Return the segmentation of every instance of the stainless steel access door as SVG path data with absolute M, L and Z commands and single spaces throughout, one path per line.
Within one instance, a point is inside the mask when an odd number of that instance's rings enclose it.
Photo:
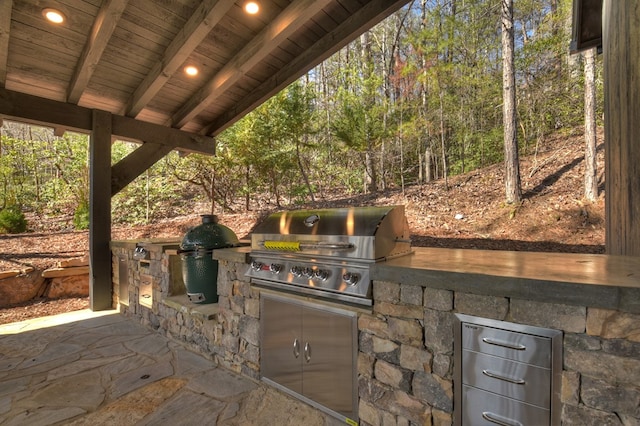
M 357 420 L 356 360 L 357 356 L 357 314 L 354 312 L 269 293 L 261 293 L 261 374 L 263 379 L 328 412 L 341 418 Z
M 302 394 L 302 348 L 302 306 L 298 304 L 286 303 L 263 294 L 261 298 L 262 307 L 261 314 L 262 339 L 261 356 L 261 375 L 297 393 Z
M 355 320 L 353 316 L 342 315 L 320 309 L 305 307 L 303 311 L 303 326 L 304 334 L 303 357 L 303 395 L 351 419 L 357 419 L 357 414 L 354 410 L 354 373 L 356 369 L 354 358 L 354 344 L 357 340 L 354 330 Z

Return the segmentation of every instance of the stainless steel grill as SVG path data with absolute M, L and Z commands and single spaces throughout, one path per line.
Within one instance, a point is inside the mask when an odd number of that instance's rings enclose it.
M 256 227 L 251 238 L 251 266 L 247 273 L 253 283 L 266 286 L 367 305 L 371 305 L 371 282 L 369 270 L 372 263 L 411 253 L 410 233 L 403 206 L 388 206 L 286 211 L 272 214 Z

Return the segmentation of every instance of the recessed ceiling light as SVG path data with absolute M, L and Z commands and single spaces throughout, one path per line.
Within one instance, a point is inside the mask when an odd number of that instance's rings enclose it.
M 248 1 L 250 2 L 245 3 L 244 10 L 245 8 L 246 13 L 253 15 L 258 13 L 259 9 L 259 6 L 257 2 L 253 1 Z
M 189 66 L 185 66 L 184 71 L 188 76 L 195 76 L 197 75 L 199 71 L 197 67 L 190 65 Z
M 53 23 L 59 24 L 63 22 L 64 22 L 65 18 L 64 14 L 61 12 L 55 9 L 49 8 L 45 8 L 42 12 L 43 16 L 48 20 Z

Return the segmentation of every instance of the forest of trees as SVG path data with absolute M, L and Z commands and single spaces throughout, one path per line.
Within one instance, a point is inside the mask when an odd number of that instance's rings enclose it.
M 415 0 L 335 54 L 217 137 L 216 156 L 170 154 L 113 198 L 113 220 L 139 223 L 190 211 L 183 198 L 209 203 L 213 212 L 257 209 L 257 199 L 279 207 L 315 200 L 333 194 L 369 193 L 442 179 L 504 161 L 508 141 L 517 156 L 534 153 L 546 135 L 582 127 L 587 116 L 586 134 L 602 116 L 602 64 L 593 52 L 570 55 L 571 0 Z M 0 131 L 0 209 L 17 209 L 48 216 L 76 214 L 75 227 L 85 227 L 88 202 L 88 136 L 69 132 L 56 137 L 51 130 L 5 121 Z M 135 143 L 116 142 L 111 150 L 113 164 L 136 147 Z M 512 68 L 505 66 L 505 28 L 510 28 Z M 507 101 L 508 85 L 504 71 L 510 70 L 512 97 Z M 506 119 L 511 104 L 511 120 Z

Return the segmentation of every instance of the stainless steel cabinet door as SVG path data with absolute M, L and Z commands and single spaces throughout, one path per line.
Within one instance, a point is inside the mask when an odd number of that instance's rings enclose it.
M 262 295 L 262 321 L 261 374 L 265 377 L 295 392 L 302 394 L 302 361 L 303 357 L 302 326 L 302 305 L 285 302 Z
M 343 314 L 309 307 L 303 307 L 303 395 L 351 419 L 357 418 L 354 405 L 357 400 L 354 387 L 356 366 L 354 345 L 357 341 L 356 315 Z

